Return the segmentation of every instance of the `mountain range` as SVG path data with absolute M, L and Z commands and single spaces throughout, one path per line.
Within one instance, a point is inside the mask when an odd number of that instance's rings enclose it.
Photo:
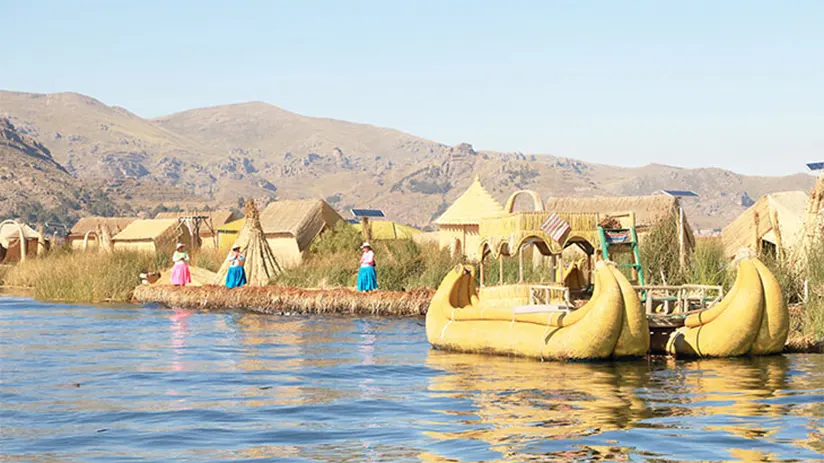
M 603 196 L 651 194 L 661 189 L 687 189 L 697 192 L 701 197 L 684 203 L 693 226 L 703 229 L 725 226 L 761 195 L 771 192 L 812 188 L 815 179 L 803 174 L 780 177 L 751 177 L 716 168 L 688 169 L 659 164 L 636 167 L 609 166 L 547 154 L 506 153 L 478 150 L 468 143 L 450 146 L 396 130 L 326 118 L 302 116 L 260 101 L 196 109 L 147 120 L 121 107 L 107 105 L 91 97 L 74 93 L 43 94 L 0 91 L 0 118 L 5 118 L 5 136 L 0 139 L 0 199 L 0 215 L 12 213 L 18 205 L 36 203 L 47 209 L 81 191 L 104 192 L 108 201 L 120 211 L 164 203 L 183 207 L 236 205 L 238 198 L 283 199 L 322 198 L 343 213 L 354 207 L 382 208 L 394 220 L 425 227 L 479 176 L 487 189 L 501 201 L 518 189 L 534 189 L 544 196 Z M 88 205 L 78 204 L 76 210 L 89 211 Z

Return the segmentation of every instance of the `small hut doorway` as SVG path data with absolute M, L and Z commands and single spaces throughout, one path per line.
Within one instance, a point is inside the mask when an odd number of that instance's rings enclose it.
M 463 249 L 461 240 L 458 238 L 454 238 L 451 247 L 451 251 L 452 257 L 456 259 L 460 259 L 463 255 Z

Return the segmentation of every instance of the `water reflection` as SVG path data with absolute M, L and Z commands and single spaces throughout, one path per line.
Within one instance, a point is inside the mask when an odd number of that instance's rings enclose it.
M 608 363 L 539 363 L 525 360 L 446 353 L 432 350 L 425 361 L 428 366 L 442 370 L 446 373 L 431 379 L 430 390 L 457 399 L 466 399 L 472 403 L 474 410 L 470 415 L 463 411 L 443 411 L 461 417 L 460 422 L 471 429 L 455 431 L 433 431 L 426 434 L 437 439 L 480 439 L 490 444 L 490 449 L 502 455 L 508 455 L 505 460 L 518 461 L 525 457 L 520 452 L 524 449 L 548 439 L 559 440 L 572 440 L 630 426 L 651 414 L 646 404 L 636 391 L 648 385 L 651 366 L 646 362 Z
M 177 371 L 183 371 L 185 368 L 182 362 L 182 358 L 184 354 L 183 349 L 185 345 L 188 332 L 187 320 L 193 311 L 182 309 L 174 309 L 169 317 L 171 324 L 170 329 L 172 334 L 171 343 L 171 347 L 173 352 L 172 361 L 172 370 Z
M 493 462 L 498 461 L 824 461 L 824 355 L 800 355 L 728 360 L 572 363 L 539 362 L 432 351 L 427 344 L 421 320 L 329 317 L 273 317 L 253 314 L 170 311 L 161 308 L 60 306 L 0 299 L 0 461 L 249 461 Z
M 686 363 L 665 360 L 612 363 L 540 363 L 502 358 L 431 351 L 425 361 L 428 366 L 441 370 L 443 374 L 431 378 L 429 390 L 470 405 L 441 412 L 453 418 L 434 425 L 425 435 L 444 442 L 484 442 L 496 461 L 556 461 L 623 461 L 633 455 L 659 459 L 674 454 L 682 458 L 703 460 L 732 459 L 747 461 L 776 461 L 781 456 L 801 447 L 814 453 L 801 453 L 808 459 L 821 454 L 822 410 L 798 400 L 799 390 L 812 390 L 821 399 L 824 377 L 819 371 L 816 386 L 807 384 L 810 375 L 796 375 L 806 384 L 793 384 L 789 359 L 783 356 L 735 359 L 705 360 Z M 450 452 L 436 453 L 428 450 L 420 454 L 420 461 L 472 461 Z M 697 450 L 709 439 L 723 444 L 709 452 Z M 809 420 L 790 419 L 794 415 L 813 417 Z

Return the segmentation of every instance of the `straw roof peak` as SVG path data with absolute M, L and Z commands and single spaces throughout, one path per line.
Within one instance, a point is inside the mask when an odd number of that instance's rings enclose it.
M 455 201 L 439 218 L 433 222 L 439 225 L 464 225 L 479 224 L 482 219 L 487 218 L 505 215 L 504 208 L 482 185 L 479 176 L 475 176 L 474 180 L 468 189 L 459 197 Z

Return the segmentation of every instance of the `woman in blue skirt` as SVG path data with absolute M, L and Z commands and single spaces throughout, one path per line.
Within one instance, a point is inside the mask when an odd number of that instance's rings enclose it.
M 229 288 L 234 288 L 243 286 L 247 283 L 244 269 L 245 257 L 240 252 L 240 246 L 234 246 L 228 257 L 230 264 L 227 274 L 226 281 L 226 286 Z
M 363 253 L 360 260 L 360 266 L 358 275 L 357 286 L 358 291 L 372 291 L 378 289 L 377 278 L 375 267 L 375 258 L 373 250 L 368 242 L 364 242 L 362 247 Z

